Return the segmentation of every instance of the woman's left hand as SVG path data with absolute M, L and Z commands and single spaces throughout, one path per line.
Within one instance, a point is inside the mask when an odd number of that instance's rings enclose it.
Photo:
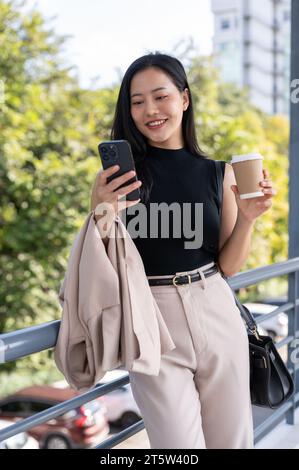
M 246 219 L 250 221 L 254 221 L 258 217 L 268 210 L 272 205 L 271 198 L 278 193 L 276 190 L 272 188 L 272 182 L 269 178 L 269 172 L 265 169 L 263 169 L 264 180 L 260 183 L 264 196 L 257 197 L 249 199 L 241 199 L 236 185 L 232 185 L 231 188 L 235 195 L 236 201 L 238 208 L 239 213 Z

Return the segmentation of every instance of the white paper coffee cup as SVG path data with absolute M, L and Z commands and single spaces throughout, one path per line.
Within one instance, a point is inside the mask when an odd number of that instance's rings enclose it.
M 251 154 L 233 155 L 231 161 L 234 172 L 241 200 L 242 199 L 247 199 L 256 197 L 265 196 L 259 184 L 264 178 L 263 175 L 263 156 L 259 153 L 249 153 Z

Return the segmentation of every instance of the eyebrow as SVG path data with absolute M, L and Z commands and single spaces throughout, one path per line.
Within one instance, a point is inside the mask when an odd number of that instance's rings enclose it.
M 166 89 L 166 87 L 159 87 L 157 88 L 156 88 L 152 90 L 151 89 L 151 93 L 153 93 L 157 91 Z M 133 93 L 135 94 L 131 95 L 131 99 L 132 98 L 136 96 L 142 96 L 142 93 Z

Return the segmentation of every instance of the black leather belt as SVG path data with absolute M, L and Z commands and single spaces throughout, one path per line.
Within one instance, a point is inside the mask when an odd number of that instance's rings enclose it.
M 180 285 L 189 283 L 201 280 L 201 276 L 200 276 L 199 272 L 192 274 L 180 275 L 176 275 L 172 277 L 163 278 L 149 279 L 148 278 L 149 285 L 153 286 L 156 285 Z M 219 272 L 218 267 L 217 265 L 216 265 L 206 270 L 203 270 L 202 272 L 206 278 L 207 277 L 208 277 Z

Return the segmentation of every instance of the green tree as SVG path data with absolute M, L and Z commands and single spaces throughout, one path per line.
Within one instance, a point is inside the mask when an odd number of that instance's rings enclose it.
M 5 83 L 5 99 L 1 106 L 0 123 L 0 332 L 6 332 L 59 318 L 61 312 L 57 297 L 59 286 L 63 278 L 71 245 L 88 212 L 91 186 L 100 165 L 97 149 L 99 141 L 109 139 L 111 126 L 119 85 L 93 90 L 81 89 L 72 73 L 72 67 L 65 67 L 59 53 L 66 39 L 56 35 L 47 25 L 38 11 L 24 13 L 20 7 L 24 2 L 0 0 L 0 77 Z M 210 57 L 193 57 L 186 68 L 194 98 L 196 124 L 200 145 L 213 158 L 229 161 L 232 154 L 258 150 L 265 156 L 265 163 L 279 192 L 274 199 L 272 208 L 257 221 L 254 232 L 252 252 L 244 269 L 280 261 L 287 258 L 287 167 L 288 121 L 280 116 L 267 116 L 250 104 L 246 92 L 221 82 Z M 52 366 L 47 351 L 4 366 L 8 371 L 17 368 L 18 372 L 43 370 Z
M 287 259 L 288 230 L 287 226 L 288 206 L 288 148 L 289 126 L 288 119 L 284 116 L 270 116 L 262 112 L 250 103 L 246 90 L 240 90 L 236 86 L 222 82 L 213 67 L 211 58 L 196 58 L 191 64 L 188 74 L 190 78 L 190 85 L 195 96 L 195 113 L 199 142 L 202 147 L 212 158 L 230 161 L 233 154 L 238 154 L 259 151 L 264 157 L 264 167 L 268 169 L 275 188 L 279 192 L 273 199 L 273 204 L 271 209 L 257 219 L 253 235 L 251 253 L 243 270 L 274 263 Z
M 60 49 L 65 39 L 57 36 L 47 28 L 39 12 L 33 11 L 25 15 L 19 7 L 22 2 L 0 0 L 0 76 L 5 84 L 4 102 L 1 106 L 0 125 L 0 274 L 0 332 L 6 332 L 58 318 L 60 314 L 57 292 L 65 271 L 67 257 L 72 240 L 89 210 L 89 199 L 92 181 L 100 166 L 96 152 L 98 140 L 108 137 L 108 130 L 111 126 L 109 119 L 116 90 L 104 89 L 93 92 L 81 89 L 68 68 L 64 68 L 60 58 Z M 45 366 L 41 355 L 35 355 L 18 362 L 18 367 L 38 369 Z M 9 363 L 6 368 L 15 368 L 17 364 Z

